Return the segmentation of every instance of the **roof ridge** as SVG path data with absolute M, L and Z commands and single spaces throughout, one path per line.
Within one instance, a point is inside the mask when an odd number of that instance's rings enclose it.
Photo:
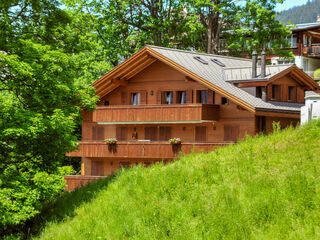
M 234 57 L 221 55 L 213 54 L 203 53 L 187 50 L 178 49 L 174 48 L 170 48 L 158 46 L 152 45 L 146 45 L 146 47 L 148 47 L 162 49 L 173 51 L 183 52 L 198 55 L 202 55 L 215 57 L 224 58 L 240 60 L 245 61 L 251 61 L 251 59 L 242 58 L 238 57 Z
M 244 66 L 240 67 L 226 67 L 222 68 L 225 70 L 234 69 L 243 69 L 252 68 L 252 66 Z M 266 67 L 276 67 L 289 66 L 287 67 L 292 66 L 296 64 L 278 64 L 276 65 L 266 65 Z M 261 67 L 261 65 L 258 66 Z

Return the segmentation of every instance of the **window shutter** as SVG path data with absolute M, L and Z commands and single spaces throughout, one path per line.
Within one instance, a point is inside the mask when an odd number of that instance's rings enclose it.
M 285 95 L 282 94 L 283 88 L 283 86 L 282 85 L 278 85 L 277 100 L 280 101 L 284 101 L 286 100 L 281 98 Z
M 103 176 L 104 174 L 104 162 L 102 161 L 92 161 L 91 168 L 91 175 L 94 176 Z
M 206 141 L 206 133 L 207 127 L 205 126 L 196 126 L 195 129 L 195 141 Z
M 187 94 L 186 92 L 187 98 L 186 96 L 187 100 L 187 102 L 186 100 L 187 104 L 191 104 L 192 102 L 192 96 L 193 92 L 192 89 L 188 88 L 190 89 L 187 89 Z
M 97 140 L 104 140 L 104 127 L 97 127 Z
M 162 141 L 166 141 L 170 139 L 171 137 L 171 127 L 160 127 L 159 132 L 159 140 Z
M 214 96 L 214 92 L 212 90 L 208 90 L 208 93 L 207 98 L 208 96 L 207 103 L 210 104 L 214 104 L 213 98 Z
M 193 99 L 195 103 L 199 103 L 198 96 L 198 92 L 200 91 L 196 90 L 194 91 L 193 92 Z
M 239 126 L 224 126 L 224 140 L 227 141 L 237 141 L 239 136 Z
M 304 92 L 303 88 L 299 87 L 297 87 L 297 102 L 300 103 L 304 103 L 305 92 Z
M 97 140 L 97 127 L 93 126 L 95 127 L 92 127 L 92 140 Z
M 121 92 L 121 104 L 124 105 L 128 105 L 128 93 L 126 92 Z
M 292 96 L 293 102 L 297 102 L 297 87 L 294 87 L 293 91 L 293 95 Z
M 157 127 L 146 127 L 145 130 L 145 139 L 153 141 L 157 141 L 158 140 L 157 137 Z
M 126 141 L 127 139 L 127 127 L 117 127 L 116 130 L 116 136 L 117 140 L 122 141 Z
M 272 85 L 268 85 L 267 88 L 267 99 L 270 100 L 272 99 Z
M 140 104 L 147 104 L 147 91 L 140 91 Z
M 157 104 L 161 104 L 162 102 L 162 92 L 160 91 L 157 92 L 156 100 Z

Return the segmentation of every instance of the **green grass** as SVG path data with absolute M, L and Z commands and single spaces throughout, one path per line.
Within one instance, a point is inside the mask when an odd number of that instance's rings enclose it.
M 51 214 L 44 213 L 43 218 L 49 218 L 38 238 L 43 239 L 140 239 L 260 239 L 320 239 L 320 122 L 315 122 L 302 128 L 288 129 L 266 137 L 262 136 L 251 138 L 236 145 L 223 148 L 208 154 L 192 154 L 165 166 L 158 164 L 146 169 L 140 166 L 119 172 L 114 178 L 105 180 L 73 193 L 68 193 L 68 197 L 51 207 Z

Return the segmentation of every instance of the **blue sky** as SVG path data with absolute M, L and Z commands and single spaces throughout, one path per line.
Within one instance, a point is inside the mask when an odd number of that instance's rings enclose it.
M 299 6 L 304 4 L 308 2 L 308 0 L 285 0 L 283 4 L 278 4 L 278 6 L 276 8 L 277 12 L 278 11 L 286 10 L 295 6 Z

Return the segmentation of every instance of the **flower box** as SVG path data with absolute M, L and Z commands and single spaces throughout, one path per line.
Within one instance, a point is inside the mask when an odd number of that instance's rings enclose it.
M 105 139 L 105 142 L 110 145 L 113 145 L 117 143 L 117 139 L 115 138 L 107 138 L 109 139 Z
M 181 144 L 181 142 L 182 142 L 180 138 L 173 138 L 168 140 L 170 144 Z

